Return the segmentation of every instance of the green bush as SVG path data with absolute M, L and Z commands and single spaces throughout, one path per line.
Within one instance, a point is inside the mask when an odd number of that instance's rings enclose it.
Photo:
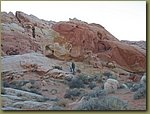
M 134 99 L 135 100 L 143 98 L 147 97 L 146 96 L 146 88 L 144 87 L 142 87 L 138 89 L 135 93 L 133 97 Z
M 128 103 L 116 97 L 110 97 L 109 96 L 105 97 L 103 100 L 102 98 L 102 102 L 106 104 L 111 110 L 127 110 L 128 108 Z
M 78 76 L 80 80 L 82 80 L 84 84 L 89 84 L 88 76 L 85 74 L 81 74 Z
M 127 102 L 124 101 L 118 98 L 114 97 L 103 97 L 102 99 L 96 98 L 91 98 L 87 100 L 85 100 L 78 106 L 77 110 L 126 110 L 128 109 L 128 105 Z
M 89 100 L 85 101 L 84 101 L 78 106 L 77 110 L 111 110 L 109 109 L 108 108 L 103 102 L 103 104 L 100 102 L 99 101 L 97 98 L 90 98 Z
M 82 80 L 77 77 L 75 78 L 73 78 L 69 83 L 69 87 L 72 88 L 84 88 L 84 84 Z
M 62 70 L 62 67 L 60 66 L 52 66 L 53 70 L 54 69 Z
M 137 91 L 140 87 L 141 89 L 141 84 L 133 84 L 133 85 L 130 90 L 133 92 Z
M 117 79 L 117 77 L 110 72 L 107 72 L 103 73 L 103 76 L 107 77 L 105 78 Z
M 98 87 L 99 88 L 96 88 L 91 92 L 88 94 L 88 97 L 94 97 L 92 98 L 96 97 L 95 98 L 99 97 L 97 98 L 103 97 L 107 95 L 106 91 Z
M 76 88 L 72 89 L 67 90 L 64 96 L 64 98 L 70 98 L 78 96 L 81 94 L 80 90 Z
M 98 73 L 97 73 L 92 76 L 94 80 L 92 81 L 100 82 L 98 83 L 102 82 L 102 74 Z
M 113 73 L 108 72 L 105 72 L 102 74 L 108 78 L 113 75 L 111 74 Z
M 92 88 L 96 87 L 96 82 L 90 82 L 88 86 L 90 89 L 94 89 Z

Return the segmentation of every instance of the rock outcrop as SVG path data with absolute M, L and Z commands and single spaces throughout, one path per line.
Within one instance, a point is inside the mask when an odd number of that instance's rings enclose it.
M 64 22 L 58 22 L 46 21 L 38 18 L 32 15 L 28 15 L 22 12 L 17 11 L 15 15 L 11 13 L 2 12 L 2 34 L 1 32 L 2 38 L 2 42 L 1 46 L 2 50 L 2 56 L 9 55 L 15 55 L 27 53 L 31 52 L 35 52 L 42 53 L 47 56 L 52 57 L 63 60 L 68 60 L 73 59 L 77 61 L 87 61 L 95 67 L 95 68 L 102 67 L 103 62 L 107 63 L 111 62 L 116 64 L 113 66 L 115 66 L 131 72 L 146 72 L 146 53 L 145 51 L 134 46 L 134 47 L 127 44 L 121 42 L 110 33 L 102 26 L 98 24 L 93 23 L 89 24 L 85 22 L 81 21 L 77 19 L 70 19 L 70 21 Z
M 133 41 L 121 40 L 121 42 L 134 46 L 138 46 L 143 49 L 146 50 L 146 41 Z
M 77 60 L 80 60 L 87 59 L 83 57 L 88 53 L 86 52 L 90 52 L 94 54 L 97 54 L 97 58 L 100 60 L 106 61 L 108 62 L 115 61 L 118 65 L 127 70 L 133 72 L 141 72 L 145 71 L 146 67 L 146 54 L 136 48 L 129 45 L 125 44 L 121 42 L 107 31 L 105 28 L 100 25 L 96 24 L 89 24 L 76 19 L 71 20 L 66 22 L 59 22 L 53 25 L 52 27 L 55 31 L 60 33 L 61 36 L 63 36 L 65 41 L 71 44 L 72 44 L 72 48 L 70 54 L 72 58 L 77 58 Z M 61 40 L 62 39 L 58 39 L 57 42 L 60 42 Z
M 105 83 L 104 84 L 104 89 L 107 93 L 111 93 L 116 91 L 119 86 L 120 86 L 118 81 L 114 79 L 107 79 Z
M 51 27 L 53 23 L 51 23 L 47 21 L 39 19 L 36 17 L 32 15 L 28 15 L 22 12 L 17 11 L 15 15 L 14 14 L 10 12 L 10 13 L 3 12 L 1 13 L 2 17 L 1 23 L 2 25 L 2 35 L 1 33 L 2 39 L 2 43 L 1 47 L 2 49 L 2 55 L 15 55 L 22 54 L 30 52 L 38 52 L 43 53 L 43 52 L 45 45 L 46 45 L 53 41 L 53 39 L 59 35 L 58 33 L 51 29 Z

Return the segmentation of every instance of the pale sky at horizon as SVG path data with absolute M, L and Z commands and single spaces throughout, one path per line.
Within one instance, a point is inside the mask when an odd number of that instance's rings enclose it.
M 47 20 L 50 21 L 50 20 L 58 22 L 59 21 L 68 21 L 70 17 L 71 18 L 75 18 L 74 17 L 80 20 L 90 23 L 97 23 L 103 26 L 112 34 L 117 38 L 120 40 L 124 40 L 137 41 L 142 40 L 146 41 L 146 1 L 1 1 L 1 11 L 11 12 L 15 13 L 17 11 L 21 11 L 25 13 L 30 15 L 31 14 L 41 19 Z

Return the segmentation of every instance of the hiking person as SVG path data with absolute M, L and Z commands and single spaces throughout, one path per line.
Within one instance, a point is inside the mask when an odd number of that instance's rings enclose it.
M 75 64 L 76 63 L 72 62 L 71 63 L 70 69 L 73 74 L 75 74 Z

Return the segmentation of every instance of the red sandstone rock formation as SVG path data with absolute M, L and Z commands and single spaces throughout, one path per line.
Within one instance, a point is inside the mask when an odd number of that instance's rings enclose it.
M 2 49 L 2 55 L 13 55 L 27 53 L 33 51 L 35 52 L 44 51 L 45 46 L 49 45 L 49 43 L 58 42 L 60 46 L 63 49 L 66 44 L 70 45 L 71 43 L 71 48 L 69 56 L 65 53 L 58 57 L 60 59 L 64 56 L 63 60 L 68 56 L 79 61 L 85 60 L 88 52 L 89 53 L 90 52 L 92 57 L 94 55 L 93 63 L 96 63 L 100 61 L 111 62 L 115 63 L 120 67 L 121 67 L 126 70 L 135 72 L 139 72 L 144 71 L 145 73 L 146 67 L 146 53 L 136 47 L 131 46 L 121 42 L 110 33 L 102 26 L 98 24 L 93 23 L 91 24 L 75 19 L 71 19 L 67 22 L 63 22 L 53 23 L 43 20 L 39 19 L 36 17 L 32 15 L 28 15 L 22 12 L 16 12 L 16 14 L 3 12 L 1 21 L 2 27 L 1 37 L 2 41 L 1 47 Z M 34 27 L 34 29 L 35 35 L 33 35 L 32 27 Z
M 34 16 L 25 14 L 25 13 L 17 11 L 15 15 L 14 14 L 10 12 L 10 13 L 3 12 L 1 13 L 2 17 L 1 22 L 2 27 L 1 36 L 2 45 L 1 43 L 2 53 L 2 55 L 13 55 L 22 54 L 30 52 L 39 52 L 44 51 L 40 48 L 42 48 L 43 43 L 51 41 L 55 36 L 55 31 L 52 30 L 50 26 L 51 26 L 49 22 L 47 21 L 41 20 Z M 35 35 L 33 35 L 33 26 L 34 28 Z
M 77 20 L 71 20 L 67 22 L 60 22 L 53 25 L 52 27 L 55 31 L 60 33 L 61 36 L 64 36 L 65 40 L 70 43 L 72 44 L 71 56 L 76 58 L 81 59 L 85 55 L 87 51 L 91 51 L 92 53 L 97 54 L 97 57 L 101 60 L 107 61 L 109 62 L 114 61 L 123 68 L 129 71 L 138 72 L 145 71 L 146 69 L 146 55 L 140 51 L 133 47 L 129 45 L 122 43 L 116 38 L 108 32 L 105 28 L 100 25 L 96 24 L 90 24 Z

